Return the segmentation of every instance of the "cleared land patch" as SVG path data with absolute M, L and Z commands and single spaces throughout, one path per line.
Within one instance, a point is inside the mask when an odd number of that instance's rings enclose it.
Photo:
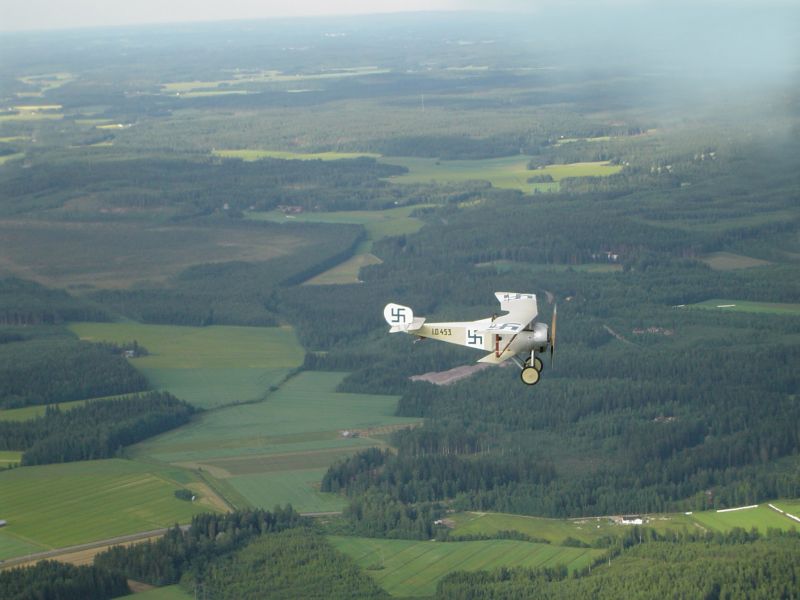
M 195 327 L 125 323 L 74 323 L 69 326 L 82 340 L 122 343 L 135 340 L 149 351 L 149 355 L 131 359 L 132 364 L 143 373 L 156 388 L 166 390 L 195 405 L 205 408 L 258 399 L 264 396 L 270 387 L 277 384 L 302 363 L 304 354 L 292 328 L 286 326 L 275 328 L 223 326 Z
M 394 396 L 338 393 L 334 391 L 345 373 L 304 372 L 284 383 L 263 402 L 219 409 L 201 415 L 195 422 L 132 447 L 133 456 L 160 461 L 191 469 L 198 469 L 221 485 L 223 495 L 227 486 L 250 504 L 270 509 L 278 502 L 291 502 L 296 509 L 309 512 L 337 510 L 344 504 L 341 497 L 316 491 L 326 468 L 336 460 L 366 447 L 383 445 L 382 441 L 367 436 L 367 431 L 414 424 L 420 420 L 393 416 L 398 398 Z M 357 436 L 345 435 L 345 431 L 365 431 Z
M 210 508 L 176 499 L 173 492 L 183 486 L 191 475 L 168 468 L 119 459 L 111 459 L 21 468 L 0 472 L 0 506 L 8 523 L 2 533 L 42 549 L 61 547 L 171 526 L 177 522 L 188 522 L 194 514 L 205 511 Z
M 800 304 L 786 303 L 775 303 L 735 300 L 731 299 L 721 299 L 717 298 L 708 300 L 700 303 L 689 305 L 694 308 L 707 309 L 723 311 L 730 311 L 760 313 L 790 315 L 800 315 Z
M 529 156 L 515 156 L 493 159 L 467 160 L 440 160 L 428 158 L 394 157 L 385 157 L 380 160 L 385 163 L 404 166 L 410 170 L 407 174 L 391 177 L 391 181 L 397 183 L 431 183 L 462 182 L 479 180 L 488 181 L 496 188 L 516 189 L 526 193 L 557 191 L 561 180 L 570 177 L 607 176 L 620 172 L 623 167 L 605 162 L 589 162 L 553 165 L 533 170 L 528 169 Z M 549 175 L 555 181 L 544 183 L 528 183 L 529 178 Z
M 727 252 L 716 252 L 704 256 L 700 259 L 707 264 L 713 269 L 723 271 L 750 268 L 772 264 L 768 261 Z
M 356 224 L 363 225 L 367 233 L 367 241 L 358 248 L 355 256 L 305 282 L 306 285 L 351 284 L 360 282 L 359 273 L 362 267 L 381 263 L 380 259 L 370 253 L 373 242 L 389 236 L 408 235 L 416 232 L 425 224 L 422 220 L 410 215 L 416 210 L 426 205 L 406 206 L 377 211 L 365 211 L 305 212 L 294 215 L 287 215 L 280 211 L 249 213 L 248 218 L 256 220 L 267 220 L 277 222 L 297 221 L 304 222 L 316 222 L 334 224 Z
M 447 542 L 396 540 L 333 536 L 328 538 L 337 549 L 349 555 L 390 594 L 398 596 L 434 596 L 438 581 L 447 574 L 456 570 L 473 571 L 503 567 L 517 567 L 536 568 L 564 564 L 572 571 L 584 567 L 604 551 L 599 550 L 563 547 L 552 545 L 510 540 L 496 540 L 461 542 Z
M 84 285 L 110 288 L 130 286 L 134 282 L 144 280 L 162 280 L 198 263 L 240 260 L 261 261 L 285 255 L 308 243 L 306 239 L 287 233 L 271 233 L 267 235 L 257 229 L 191 227 L 187 226 L 147 226 L 139 224 L 12 221 L 0 221 L 0 236 L 4 241 L 4 255 L 0 265 L 0 271 L 32 279 L 57 287 Z

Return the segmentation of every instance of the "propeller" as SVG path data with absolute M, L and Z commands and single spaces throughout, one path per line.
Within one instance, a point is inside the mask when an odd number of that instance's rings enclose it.
M 554 354 L 556 342 L 556 334 L 557 312 L 557 305 L 554 306 L 549 339 L 551 366 L 552 367 L 554 363 Z

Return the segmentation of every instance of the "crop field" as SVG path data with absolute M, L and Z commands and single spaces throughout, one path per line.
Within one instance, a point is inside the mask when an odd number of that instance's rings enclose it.
M 3 529 L 2 536 L 12 536 L 15 540 L 46 548 L 62 547 L 189 522 L 193 514 L 210 510 L 206 507 L 176 499 L 173 492 L 186 484 L 187 474 L 172 469 L 118 459 L 19 468 L 0 472 L 0 505 L 8 524 Z
M 79 285 L 113 288 L 126 287 L 139 280 L 162 280 L 192 265 L 205 262 L 241 260 L 260 261 L 288 254 L 308 242 L 302 238 L 287 233 L 266 235 L 256 229 L 238 229 L 172 226 L 149 226 L 115 223 L 85 223 L 10 221 L 0 221 L 0 237 L 5 240 L 3 271 L 59 287 Z
M 710 266 L 713 270 L 723 271 L 750 268 L 772 264 L 768 261 L 728 252 L 715 252 L 704 256 L 701 260 Z
M 328 538 L 337 549 L 349 555 L 389 593 L 396 596 L 434 596 L 438 581 L 448 573 L 456 570 L 473 571 L 503 567 L 517 567 L 536 568 L 564 564 L 572 571 L 586 566 L 597 556 L 603 554 L 601 550 L 573 548 L 511 540 L 496 540 L 461 542 L 444 542 L 401 540 L 389 540 L 366 538 L 332 536 Z
M 330 506 L 341 507 L 338 497 L 319 494 L 316 489 L 326 468 L 336 460 L 365 447 L 383 445 L 382 441 L 369 437 L 370 430 L 416 424 L 420 419 L 393 417 L 397 396 L 336 393 L 335 388 L 345 375 L 341 373 L 303 372 L 285 383 L 262 402 L 219 409 L 203 414 L 193 423 L 134 446 L 131 450 L 133 456 L 163 462 L 190 469 L 202 469 L 203 473 L 230 487 L 250 504 L 270 508 L 277 502 L 289 502 L 302 511 L 334 510 Z M 359 436 L 343 436 L 342 431 L 359 432 Z
M 515 156 L 506 158 L 471 160 L 441 160 L 425 158 L 393 157 L 381 158 L 382 162 L 404 166 L 409 169 L 409 173 L 403 175 L 391 177 L 390 181 L 397 183 L 430 183 L 463 182 L 475 180 L 489 181 L 496 188 L 516 189 L 528 193 L 535 191 L 557 191 L 561 180 L 569 177 L 608 176 L 619 172 L 623 167 L 605 162 L 590 162 L 554 165 L 534 170 L 528 170 L 529 156 Z M 528 183 L 529 177 L 550 175 L 555 182 L 549 183 Z
M 792 315 L 800 315 L 800 303 L 774 303 L 747 301 L 717 298 L 708 300 L 700 303 L 689 305 L 693 308 L 708 309 L 714 310 L 771 314 Z
M 149 355 L 131 359 L 132 364 L 143 373 L 156 389 L 163 389 L 197 406 L 207 408 L 237 402 L 253 400 L 263 397 L 269 388 L 283 380 L 289 372 L 302 364 L 303 351 L 291 327 L 272 328 L 225 326 L 196 327 L 140 324 L 136 323 L 74 323 L 69 326 L 81 339 L 122 343 L 135 340 L 149 351 Z

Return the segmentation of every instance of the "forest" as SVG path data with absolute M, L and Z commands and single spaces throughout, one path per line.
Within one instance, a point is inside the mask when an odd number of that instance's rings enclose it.
M 21 461 L 22 466 L 107 458 L 117 455 L 124 447 L 187 423 L 194 411 L 193 407 L 165 392 L 150 392 L 113 400 L 88 401 L 82 406 L 63 411 L 56 405 L 48 405 L 43 416 L 22 422 L 0 421 L 0 450 L 23 450 Z
M 727 12 L 714 18 L 686 7 L 688 19 L 643 7 L 576 14 L 554 7 L 548 19 L 467 13 L 130 28 L 123 36 L 97 31 L 0 35 L 0 259 L 0 411 L 41 406 L 42 416 L 23 421 L 0 420 L 0 450 L 22 453 L 20 467 L 105 458 L 159 462 L 187 498 L 202 484 L 237 511 L 203 514 L 157 540 L 104 551 L 90 568 L 43 563 L 32 569 L 0 571 L 0 597 L 112 597 L 126 592 L 125 578 L 158 586 L 177 584 L 198 597 L 253 597 L 268 584 L 275 597 L 388 597 L 372 573 L 333 548 L 327 535 L 450 543 L 456 537 L 443 522 L 455 511 L 499 512 L 555 518 L 711 510 L 800 496 L 798 377 L 800 326 L 800 95 L 785 46 L 749 44 Z M 255 507 L 230 485 L 236 476 L 266 486 L 298 476 L 296 471 L 252 474 L 249 455 L 219 479 L 186 450 L 179 458 L 140 458 L 136 444 L 172 429 L 188 438 L 199 421 L 234 412 L 202 411 L 159 379 L 142 376 L 135 358 L 148 352 L 135 339 L 113 344 L 78 339 L 66 325 L 78 322 L 290 328 L 306 353 L 301 370 L 343 373 L 337 393 L 394 396 L 397 415 L 415 426 L 372 433 L 312 465 L 292 456 L 312 492 L 342 512 L 311 521 L 291 508 Z M 454 565 L 435 593 L 443 598 L 646 597 L 702 593 L 707 597 L 796 597 L 797 535 L 736 530 L 726 537 L 635 528 L 592 544 L 573 539 L 566 545 L 604 553 L 589 569 L 570 572 L 566 565 L 467 572 Z M 515 367 L 487 368 L 445 386 L 410 378 L 473 364 L 480 356 L 467 349 L 388 334 L 380 311 L 388 301 L 407 305 L 432 321 L 483 319 L 498 310 L 493 294 L 499 290 L 536 293 L 541 321 L 549 324 L 558 306 L 558 345 L 535 388 L 523 386 Z M 741 21 L 796 42 L 787 6 L 766 15 L 740 6 Z M 656 21 L 684 33 L 686 43 L 670 52 L 642 35 Z M 308 280 L 353 262 L 350 278 L 328 285 Z M 539 537 L 507 529 L 487 537 L 544 544 Z M 269 403 L 281 382 L 246 400 Z M 294 431 L 293 444 L 333 442 Z M 600 22 L 613 24 L 614 41 L 597 31 Z M 553 166 L 585 167 L 564 177 Z

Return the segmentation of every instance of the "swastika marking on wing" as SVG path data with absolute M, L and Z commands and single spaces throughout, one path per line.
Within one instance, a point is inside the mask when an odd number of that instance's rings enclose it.
M 483 335 L 479 334 L 476 330 L 467 330 L 467 341 L 468 345 L 475 346 L 483 346 L 484 340 Z
M 406 309 L 398 307 L 391 310 L 392 323 L 405 323 L 406 319 Z

